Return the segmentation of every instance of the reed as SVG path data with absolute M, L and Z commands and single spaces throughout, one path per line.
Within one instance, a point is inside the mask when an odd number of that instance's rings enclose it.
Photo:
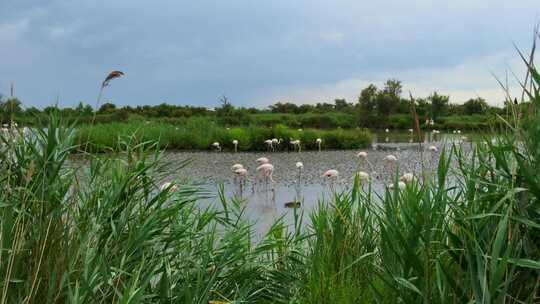
M 404 189 L 394 188 L 383 193 L 374 193 L 356 178 L 350 190 L 320 201 L 318 209 L 307 215 L 295 213 L 295 225 L 288 226 L 278 219 L 262 239 L 255 240 L 252 225 L 243 218 L 245 203 L 219 196 L 220 208 L 202 207 L 197 203 L 207 194 L 186 182 L 176 181 L 174 186 L 160 187 L 160 177 L 164 171 L 160 143 L 127 131 L 125 137 L 111 137 L 111 144 L 119 153 L 108 155 L 87 154 L 83 166 L 70 156 L 81 149 L 77 131 L 64 125 L 56 116 L 51 117 L 48 128 L 28 134 L 3 135 L 0 150 L 0 303 L 538 303 L 540 298 L 540 168 L 540 74 L 529 60 L 524 60 L 529 68 L 531 84 L 523 86 L 532 105 L 526 113 L 518 103 L 513 109 L 515 121 L 503 121 L 509 131 L 496 141 L 487 140 L 476 145 L 469 153 L 456 145 L 443 151 L 436 171 L 408 183 Z M 233 128 L 234 136 L 253 136 L 250 130 Z M 209 127 L 202 131 L 208 135 L 229 133 Z M 283 128 L 283 134 L 302 132 Z

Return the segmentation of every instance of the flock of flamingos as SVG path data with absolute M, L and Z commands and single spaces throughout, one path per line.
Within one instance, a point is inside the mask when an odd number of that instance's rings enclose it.
M 259 185 L 264 185 L 266 189 L 272 184 L 272 189 L 275 182 L 273 176 L 274 170 L 274 166 L 267 157 L 261 157 L 255 160 L 257 164 L 253 178 L 253 189 Z M 359 169 L 363 166 L 367 165 L 367 171 L 357 170 L 356 175 L 361 182 L 366 182 L 373 178 L 380 179 L 380 175 L 375 170 L 369 159 L 367 151 L 359 151 L 356 155 L 359 160 Z M 233 175 L 235 185 L 240 187 L 240 194 L 245 186 L 249 175 L 248 169 L 242 163 L 235 163 L 230 168 Z M 334 184 L 339 180 L 339 171 L 335 169 L 328 169 L 322 175 L 329 185 L 330 189 L 334 189 Z M 414 173 L 405 173 L 400 177 L 396 186 L 401 190 L 405 188 L 407 184 L 415 180 Z M 263 141 L 267 147 L 269 152 L 275 151 L 282 140 L 276 138 Z M 392 167 L 397 165 L 398 158 L 392 154 L 384 156 L 384 161 L 387 165 Z M 297 181 L 300 182 L 304 165 L 299 161 L 295 164 L 297 172 Z M 301 152 L 300 140 L 291 140 L 290 144 L 296 147 L 295 151 Z M 162 190 L 169 188 L 176 191 L 176 187 L 171 183 L 164 183 L 161 187 Z M 438 153 L 438 148 L 434 145 L 430 145 L 427 150 L 433 154 Z M 216 142 L 211 145 L 219 152 L 221 149 L 219 142 Z M 314 141 L 318 146 L 320 151 L 322 143 L 322 139 L 318 138 Z M 231 141 L 235 147 L 235 151 L 238 144 L 237 140 Z M 392 190 L 396 185 L 391 183 L 387 186 Z

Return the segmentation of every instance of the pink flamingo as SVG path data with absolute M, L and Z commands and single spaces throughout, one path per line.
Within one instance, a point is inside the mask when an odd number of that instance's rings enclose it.
M 328 178 L 326 179 L 330 181 L 330 188 L 332 192 L 335 192 L 334 185 L 337 181 L 339 177 L 339 173 L 338 171 L 334 169 L 329 169 L 331 170 L 328 170 L 323 173 L 323 177 Z
M 240 196 L 241 198 L 243 191 L 243 189 L 245 185 L 245 181 L 248 174 L 248 170 L 242 167 L 235 170 L 234 169 L 235 179 L 238 179 L 239 188 Z
M 265 164 L 269 163 L 269 159 L 265 157 L 260 157 L 262 158 L 259 158 L 255 161 L 259 164 Z
M 269 181 L 274 184 L 273 175 L 274 167 L 272 164 L 268 163 L 264 163 L 256 168 L 257 174 L 255 180 L 255 184 L 260 180 L 264 180 L 266 190 L 268 187 Z

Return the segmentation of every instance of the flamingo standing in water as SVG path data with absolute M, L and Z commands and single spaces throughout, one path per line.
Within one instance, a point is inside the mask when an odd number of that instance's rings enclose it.
M 278 140 L 277 138 L 273 138 L 272 141 L 273 151 L 275 151 L 279 148 L 279 144 L 280 145 L 282 140 L 280 139 Z
M 221 151 L 221 147 L 219 142 L 215 142 L 211 144 L 213 145 L 212 146 L 219 152 Z
M 302 173 L 304 166 L 302 162 L 297 162 L 295 165 L 297 169 L 298 173 L 297 174 L 297 185 L 299 188 L 301 181 Z
M 316 141 L 317 146 L 318 144 L 318 149 L 320 153 L 321 150 L 322 139 L 321 138 L 317 138 Z
M 272 139 L 268 139 L 263 142 L 266 144 L 268 152 L 269 151 L 274 151 L 274 148 Z
M 256 168 L 257 174 L 257 179 L 255 180 L 264 180 L 266 188 L 268 187 L 269 182 L 274 183 L 273 176 L 274 166 L 269 163 L 265 163 Z
M 330 188 L 332 192 L 335 192 L 334 185 L 337 181 L 339 177 L 339 173 L 338 171 L 334 169 L 329 169 L 331 170 L 328 170 L 323 173 L 323 177 L 330 181 Z
M 290 141 L 291 145 L 293 145 L 294 150 L 298 149 L 298 152 L 301 152 L 301 144 L 300 140 L 292 140 Z
M 237 152 L 238 142 L 239 144 L 238 140 L 234 139 L 232 142 L 234 146 L 234 151 Z
M 262 158 L 258 158 L 256 161 L 259 165 L 264 164 L 265 164 L 269 163 L 269 159 L 265 157 L 261 157 Z
M 242 197 L 243 191 L 248 173 L 247 169 L 246 169 L 242 167 L 235 170 L 234 169 L 235 179 L 238 179 L 240 197 Z

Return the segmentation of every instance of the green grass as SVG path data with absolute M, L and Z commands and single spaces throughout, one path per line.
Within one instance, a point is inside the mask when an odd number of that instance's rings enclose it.
M 540 113 L 540 74 L 531 66 L 531 75 L 536 85 L 528 93 L 534 110 L 518 114 L 518 106 L 513 109 L 513 119 L 504 122 L 508 130 L 494 144 L 490 140 L 475 145 L 471 152 L 464 152 L 459 145 L 442 151 L 436 172 L 427 172 L 400 191 L 398 187 L 376 195 L 356 178 L 350 190 L 320 203 L 318 208 L 310 214 L 295 213 L 296 223 L 289 228 L 278 219 L 262 239 L 255 241 L 252 224 L 243 219 L 245 203 L 220 197 L 222 208 L 203 208 L 198 203 L 205 194 L 192 185 L 177 180 L 176 186 L 161 190 L 157 179 L 166 167 L 157 143 L 136 135 L 119 142 L 117 136 L 111 136 L 111 145 L 120 145 L 119 153 L 106 157 L 89 153 L 87 166 L 79 167 L 69 157 L 81 148 L 76 143 L 77 133 L 53 117 L 46 130 L 35 130 L 31 136 L 3 136 L 0 152 L 0 303 L 364 303 L 538 303 L 540 296 Z M 271 131 L 286 135 L 299 131 L 283 128 Z M 234 129 L 235 135 L 252 134 L 250 130 Z M 204 133 L 210 137 L 216 129 L 208 125 Z M 526 127 L 520 122 L 527 119 Z
M 97 152 L 109 151 L 119 147 L 119 142 L 128 137 L 132 137 L 136 142 L 156 141 L 162 146 L 168 149 L 189 150 L 211 150 L 213 142 L 219 142 L 224 150 L 234 150 L 233 140 L 239 140 L 238 151 L 263 151 L 268 148 L 263 142 L 268 139 L 278 138 L 283 140 L 278 149 L 286 151 L 293 148 L 288 142 L 292 139 L 300 139 L 304 150 L 317 150 L 316 138 L 322 138 L 322 149 L 352 149 L 369 147 L 372 141 L 372 136 L 368 131 L 360 129 L 347 130 L 343 129 L 327 130 L 305 129 L 301 131 L 280 125 L 272 127 L 264 127 L 260 126 L 229 128 L 220 127 L 210 120 L 203 118 L 189 120 L 181 125 L 173 125 L 165 123 L 138 121 L 127 123 L 112 123 L 78 127 L 76 133 L 76 143 L 90 151 Z

